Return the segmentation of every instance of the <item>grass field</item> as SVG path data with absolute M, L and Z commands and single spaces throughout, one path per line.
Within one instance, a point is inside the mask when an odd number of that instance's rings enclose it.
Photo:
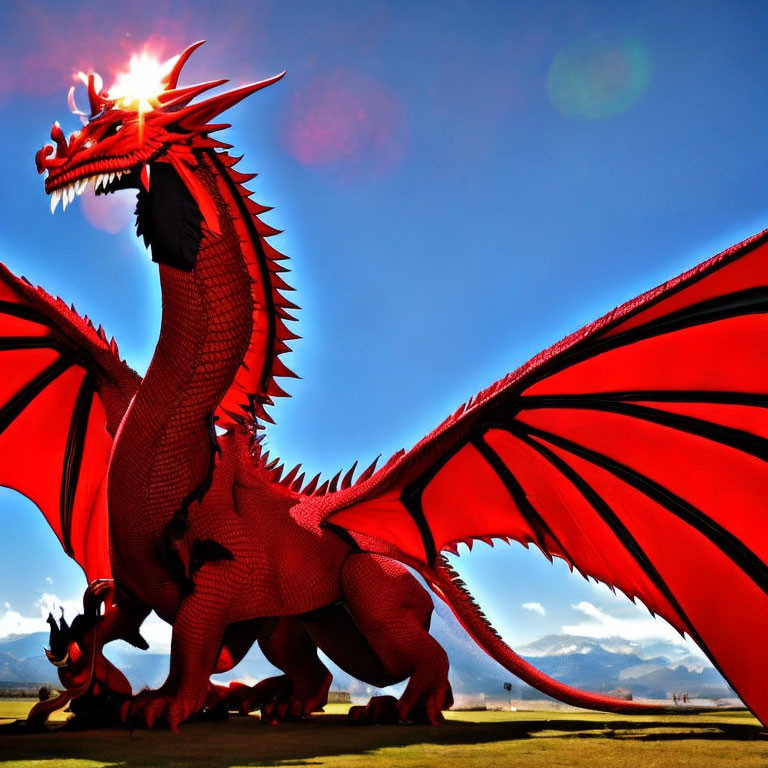
M 0 733 L 0 765 L 15 768 L 99 768 L 147 768 L 151 766 L 217 768 L 244 766 L 311 766 L 337 768 L 396 766 L 400 767 L 483 768 L 499 766 L 563 768 L 673 768 L 680 766 L 711 768 L 768 766 L 768 739 L 759 723 L 746 712 L 722 712 L 700 715 L 675 715 L 646 718 L 577 712 L 450 712 L 443 726 L 347 726 L 342 715 L 349 705 L 330 705 L 326 714 L 317 716 L 307 723 L 270 726 L 254 717 L 234 717 L 227 722 L 184 725 L 179 732 L 113 729 L 87 732 L 58 731 L 41 734 L 16 735 Z M 25 715 L 31 705 L 28 701 L 0 701 L 0 724 Z

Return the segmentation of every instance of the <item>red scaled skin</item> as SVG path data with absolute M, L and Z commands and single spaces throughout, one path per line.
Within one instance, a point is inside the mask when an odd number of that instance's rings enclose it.
M 232 433 L 220 439 L 221 457 L 214 471 L 212 484 L 201 503 L 190 505 L 189 528 L 181 548 L 196 540 L 214 539 L 232 552 L 234 561 L 209 563 L 194 574 L 194 592 L 186 597 L 155 555 L 165 526 L 173 516 L 184 496 L 204 482 L 211 462 L 209 416 L 221 400 L 245 354 L 253 313 L 244 253 L 228 211 L 235 205 L 207 159 L 194 172 L 199 183 L 206 188 L 216 205 L 221 234 L 206 233 L 192 273 L 160 265 L 164 315 L 159 342 L 148 372 L 117 436 L 109 471 L 109 510 L 114 578 L 173 625 L 171 674 L 160 694 L 138 698 L 131 712 L 151 722 L 162 715 L 173 726 L 203 706 L 209 676 L 214 667 L 227 624 L 257 617 L 301 615 L 345 599 L 358 624 L 375 636 L 395 618 L 384 613 L 371 618 L 367 576 L 383 572 L 397 583 L 398 593 L 391 602 L 392 613 L 401 612 L 404 603 L 417 603 L 414 631 L 430 657 L 439 651 L 425 629 L 432 602 L 402 567 L 380 563 L 370 555 L 349 556 L 350 547 L 334 533 L 289 515 L 298 495 L 272 483 L 254 467 L 247 436 Z M 435 720 L 447 696 L 447 659 L 438 652 L 435 673 L 440 679 L 428 719 Z M 405 663 L 387 641 L 381 650 L 393 657 L 382 683 L 411 675 L 415 659 Z M 420 705 L 425 693 L 412 694 L 413 706 Z M 326 676 L 318 674 L 317 685 L 322 686 Z M 345 646 L 336 655 L 342 662 Z M 432 679 L 421 684 L 431 688 Z
M 225 396 L 254 342 L 253 252 L 268 247 L 244 225 L 237 206 L 234 172 L 226 171 L 212 150 L 218 144 L 205 136 L 205 121 L 260 86 L 252 86 L 170 112 L 158 109 L 138 118 L 91 91 L 93 119 L 67 141 L 55 125 L 56 155 L 49 146 L 37 153 L 38 170 L 47 170 L 46 190 L 53 195 L 87 177 L 120 171 L 145 179 L 144 164 L 169 163 L 191 192 L 203 216 L 202 237 L 192 272 L 160 264 L 164 319 L 152 364 L 117 432 L 108 474 L 108 499 L 113 577 L 120 587 L 174 625 L 169 678 L 159 691 L 137 696 L 125 716 L 151 725 L 160 718 L 174 727 L 204 706 L 210 673 L 232 667 L 257 638 L 266 657 L 285 671 L 291 682 L 287 693 L 253 690 L 252 700 L 276 716 L 305 715 L 324 705 L 331 676 L 317 658 L 316 644 L 359 678 L 384 686 L 415 674 L 398 710 L 399 717 L 420 717 L 437 723 L 440 708 L 450 703 L 446 655 L 428 634 L 431 599 L 402 566 L 367 555 L 350 555 L 350 545 L 320 524 L 321 515 L 292 518 L 290 511 L 302 497 L 276 482 L 252 456 L 250 434 L 234 428 L 220 440 L 221 455 L 212 470 L 211 417 Z M 166 528 L 187 497 L 206 485 L 209 476 L 212 483 L 200 502 L 190 503 L 185 535 L 173 538 L 172 548 L 195 583 L 190 595 L 182 592 L 177 578 L 158 557 Z M 195 541 L 212 539 L 232 553 L 232 560 L 209 562 L 193 573 L 189 567 Z M 342 615 L 315 615 L 309 620 L 290 619 L 344 600 L 348 608 Z M 164 103 L 186 104 L 192 96 L 172 80 Z M 225 631 L 234 622 L 275 615 L 258 627 Z M 369 580 L 382 581 L 381 601 L 371 606 Z M 400 622 L 400 636 L 386 638 Z M 272 385 L 260 396 L 268 403 Z
M 184 683 L 182 696 L 191 706 L 182 708 L 181 720 L 200 705 L 199 694 L 213 666 L 226 624 L 255 617 L 302 613 L 335 601 L 340 594 L 338 573 L 347 548 L 334 534 L 285 525 L 292 495 L 269 485 L 233 491 L 233 485 L 242 473 L 243 458 L 250 460 L 246 440 L 223 439 L 222 455 L 202 503 L 190 506 L 188 541 L 212 538 L 233 552 L 234 561 L 206 565 L 196 574 L 194 592 L 182 601 L 178 587 L 154 555 L 164 528 L 188 493 L 203 483 L 210 469 L 210 416 L 228 388 L 244 356 L 251 330 L 253 313 L 247 272 L 240 242 L 227 214 L 232 201 L 223 198 L 211 166 L 204 162 L 196 173 L 217 204 L 222 235 L 205 235 L 192 273 L 160 265 L 163 298 L 163 323 L 155 356 L 116 441 L 109 474 L 109 508 L 115 578 L 174 625 L 173 676 L 180 674 L 176 665 L 181 654 L 199 673 Z

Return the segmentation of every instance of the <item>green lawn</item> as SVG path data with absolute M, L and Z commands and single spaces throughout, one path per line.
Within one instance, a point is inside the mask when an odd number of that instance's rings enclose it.
M 754 768 L 768 766 L 768 741 L 760 724 L 746 712 L 727 712 L 708 714 L 631 717 L 600 714 L 533 711 L 503 712 L 450 712 L 444 726 L 348 726 L 341 715 L 347 705 L 333 705 L 307 723 L 270 726 L 253 717 L 234 717 L 227 722 L 190 724 L 179 732 L 113 729 L 87 732 L 54 732 L 24 735 L 0 734 L 0 763 L 4 766 L 46 768 L 147 768 L 151 766 L 217 768 L 244 766 L 307 766 L 349 768 L 356 766 L 433 766 L 443 768 L 484 768 L 500 766 L 555 768 L 608 768 L 627 765 L 631 768 L 722 767 Z M 0 701 L 0 723 L 24 715 L 31 703 Z

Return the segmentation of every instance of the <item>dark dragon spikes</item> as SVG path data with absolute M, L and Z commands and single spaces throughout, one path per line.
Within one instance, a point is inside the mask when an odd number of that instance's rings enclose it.
M 341 475 L 341 470 L 335 474 L 331 480 L 328 488 L 329 492 L 334 493 L 337 489 L 337 484 L 339 479 Z
M 350 487 L 352 484 L 352 480 L 356 468 L 358 463 L 356 460 L 354 463 L 344 476 L 341 481 L 341 489 L 343 490 Z
M 281 483 L 286 486 L 290 486 L 293 482 L 302 464 L 297 464 L 282 478 Z
M 291 490 L 297 493 L 301 491 L 305 476 L 303 471 L 294 481 L 291 486 Z
M 378 455 L 373 461 L 360 475 L 357 480 L 358 484 L 367 480 L 374 474 L 377 464 L 382 455 Z
M 319 481 L 321 477 L 321 473 L 317 473 L 309 483 L 305 487 L 302 492 L 306 495 L 312 495 L 317 487 Z

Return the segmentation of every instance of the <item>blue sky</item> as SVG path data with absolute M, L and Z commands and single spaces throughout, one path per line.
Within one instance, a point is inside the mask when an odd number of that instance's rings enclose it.
M 303 379 L 288 384 L 293 397 L 278 404 L 268 444 L 287 461 L 328 473 L 413 444 L 465 399 L 582 324 L 768 224 L 768 92 L 767 5 L 754 2 L 452 2 L 202 2 L 62 3 L 4 1 L 0 11 L 0 156 L 5 184 L 0 185 L 0 260 L 105 325 L 130 363 L 142 372 L 149 361 L 160 321 L 156 270 L 133 235 L 124 215 L 126 204 L 108 212 L 83 199 L 52 217 L 32 160 L 57 118 L 68 133 L 78 127 L 65 102 L 73 71 L 93 68 L 109 79 L 147 39 L 169 57 L 200 37 L 209 41 L 189 62 L 183 83 L 228 76 L 236 84 L 288 70 L 285 80 L 232 109 L 227 140 L 246 156 L 240 167 L 262 174 L 252 184 L 257 199 L 276 208 L 266 219 L 286 232 L 273 242 L 291 257 L 302 339 L 287 362 Z M 520 547 L 492 553 L 482 546 L 457 565 L 510 641 L 518 644 L 564 628 L 640 637 L 666 631 L 625 601 Z M 0 634 L 39 622 L 40 601 L 78 601 L 83 580 L 33 507 L 12 493 L 0 494 Z

